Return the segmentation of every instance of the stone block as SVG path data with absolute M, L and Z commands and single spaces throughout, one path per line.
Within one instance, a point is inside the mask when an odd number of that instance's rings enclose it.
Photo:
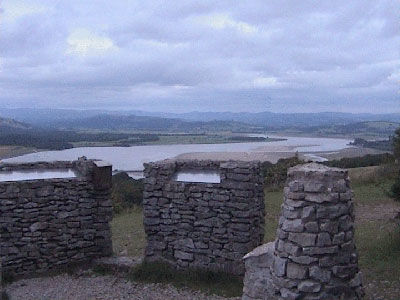
M 279 256 L 274 256 L 273 261 L 273 266 L 274 274 L 281 277 L 285 275 L 286 273 L 286 271 L 287 259 L 278 257 Z
M 192 261 L 194 257 L 193 253 L 186 252 L 180 251 L 178 251 L 178 250 L 174 252 L 174 256 L 175 258 L 183 260 Z
M 307 292 L 316 293 L 320 291 L 321 289 L 321 284 L 317 282 L 308 280 L 309 281 L 303 281 L 299 284 L 298 289 L 301 292 Z
M 293 242 L 294 242 L 300 246 L 303 247 L 314 246 L 316 242 L 317 235 L 316 234 L 308 233 L 289 233 L 288 239 Z
M 112 166 L 110 163 L 103 161 L 94 161 L 93 176 L 93 182 L 95 190 L 106 190 L 111 188 L 112 186 Z
M 304 230 L 304 226 L 301 219 L 289 220 L 285 219 L 283 222 L 282 226 L 282 230 L 289 232 L 303 232 Z
M 286 272 L 288 278 L 293 279 L 306 279 L 308 276 L 308 267 L 303 265 L 298 264 L 296 263 L 288 262 Z
M 311 266 L 309 270 L 310 278 L 324 283 L 328 283 L 331 279 L 331 273 L 329 270 L 323 269 L 317 266 Z

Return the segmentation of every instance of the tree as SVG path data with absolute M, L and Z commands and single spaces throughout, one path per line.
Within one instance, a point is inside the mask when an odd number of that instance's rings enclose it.
M 393 138 L 393 150 L 395 157 L 399 162 L 400 158 L 400 126 L 395 132 L 395 136 Z
M 398 164 L 400 160 L 400 128 L 398 128 L 395 133 L 395 135 L 393 139 L 393 152 L 397 162 Z M 391 189 L 392 194 L 394 199 L 398 201 L 400 201 L 400 170 L 396 180 Z

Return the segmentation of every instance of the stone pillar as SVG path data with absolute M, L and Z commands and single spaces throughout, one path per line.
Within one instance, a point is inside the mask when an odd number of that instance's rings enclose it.
M 101 256 L 111 256 L 113 252 L 110 222 L 112 219 L 112 202 L 111 198 L 112 186 L 112 166 L 110 163 L 100 160 L 98 160 L 93 162 L 92 176 L 93 184 L 92 198 L 97 202 L 99 206 L 97 215 L 93 217 L 98 221 L 98 225 L 102 230 L 97 230 L 95 240 L 97 245 L 101 251 Z
M 287 184 L 284 190 L 284 199 L 273 254 L 264 252 L 264 260 L 271 267 L 267 270 L 262 270 L 263 274 L 252 277 L 256 280 L 268 277 L 263 294 L 259 292 L 252 295 L 246 285 L 246 279 L 243 299 L 286 299 L 290 300 L 303 299 L 333 300 L 338 299 L 361 299 L 364 294 L 358 264 L 358 258 L 354 240 L 354 217 L 352 196 L 347 170 L 332 168 L 314 163 L 294 167 L 289 169 Z M 246 263 L 246 277 L 250 276 L 254 267 Z

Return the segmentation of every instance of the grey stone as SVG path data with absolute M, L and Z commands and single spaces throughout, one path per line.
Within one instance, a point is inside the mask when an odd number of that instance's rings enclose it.
M 347 189 L 346 182 L 344 179 L 341 179 L 333 183 L 333 189 L 335 192 L 344 193 L 345 193 Z
M 291 241 L 296 243 L 302 247 L 313 246 L 315 245 L 317 236 L 316 234 L 306 233 L 289 233 L 288 239 Z
M 282 215 L 287 219 L 299 219 L 299 218 L 301 215 L 301 210 L 293 209 L 292 207 L 288 207 L 287 205 L 287 208 L 282 210 Z
M 195 246 L 192 239 L 188 238 L 186 238 L 184 239 L 176 240 L 176 241 L 172 243 L 174 244 L 176 248 L 195 248 Z
M 319 226 L 317 222 L 309 222 L 305 224 L 305 231 L 309 233 L 317 233 L 321 230 L 319 230 Z
M 286 272 L 287 259 L 281 258 L 277 256 L 274 256 L 273 262 L 273 266 L 274 274 L 277 276 L 283 276 L 287 273 Z
M 299 284 L 298 289 L 299 291 L 303 292 L 307 292 L 316 293 L 320 291 L 321 289 L 321 285 L 320 283 L 308 280 L 309 281 L 303 281 Z
M 304 185 L 304 191 L 307 192 L 321 193 L 326 191 L 327 189 L 324 183 L 323 183 L 319 181 L 306 181 Z
M 331 272 L 328 270 L 323 269 L 317 266 L 311 266 L 309 270 L 310 278 L 315 279 L 313 280 L 319 281 L 324 283 L 328 283 L 330 281 L 331 277 Z
M 307 256 L 289 256 L 290 259 L 294 262 L 299 264 L 308 265 L 310 264 L 318 261 L 318 258 Z
M 331 238 L 329 234 L 330 233 L 324 232 L 319 234 L 318 235 L 317 242 L 317 246 L 322 247 L 326 246 L 330 246 L 332 243 Z
M 338 253 L 339 249 L 338 246 L 333 246 L 329 247 L 304 247 L 303 249 L 303 253 L 306 255 L 314 255 L 331 254 Z
M 288 186 L 291 192 L 300 192 L 304 191 L 304 184 L 302 182 L 296 181 L 292 181 L 290 182 L 289 182 Z
M 293 220 L 284 220 L 283 224 L 282 225 L 282 230 L 289 232 L 303 232 L 304 228 L 304 226 L 301 219 L 297 219 Z
M 304 207 L 306 204 L 306 202 L 298 200 L 285 199 L 285 204 L 291 207 L 296 208 Z
M 299 299 L 300 294 L 292 291 L 288 289 L 284 288 L 280 289 L 280 291 L 282 298 L 282 299 L 287 300 L 294 300 Z
M 336 196 L 336 195 L 327 194 L 327 193 L 322 194 L 318 193 L 306 193 L 305 196 L 305 200 L 312 202 L 318 203 L 331 202 L 335 202 L 338 200 Z
M 301 218 L 305 221 L 307 221 L 313 218 L 315 214 L 315 208 L 312 206 L 305 206 L 307 207 L 303 207 Z
M 246 268 L 246 269 L 251 270 L 257 269 L 260 268 L 268 268 L 272 267 L 273 263 L 273 252 L 275 247 L 274 242 L 269 242 L 271 243 L 264 244 L 256 248 L 252 251 L 244 256 L 243 258 L 245 262 Z
M 194 257 L 193 253 L 184 252 L 182 251 L 176 250 L 174 253 L 174 257 L 180 259 L 185 260 L 192 261 Z
M 331 233 L 337 233 L 338 231 L 338 222 L 334 221 L 327 221 L 329 222 L 325 222 L 321 223 L 320 227 L 321 231 L 323 231 Z
M 36 222 L 29 226 L 29 228 L 31 232 L 35 232 L 40 230 L 44 230 L 44 229 L 48 228 L 48 223 L 46 222 Z
M 300 248 L 294 244 L 288 241 L 278 240 L 277 245 L 277 250 L 283 253 L 287 253 L 289 255 L 298 255 L 299 251 L 300 253 Z
M 293 279 L 303 279 L 307 278 L 308 274 L 308 267 L 306 266 L 300 265 L 295 263 L 289 262 L 287 265 L 287 271 L 286 269 L 287 276 L 288 278 Z
M 362 285 L 362 276 L 361 272 L 358 272 L 350 282 L 350 285 L 352 288 L 357 287 Z
M 332 243 L 334 245 L 338 245 L 343 243 L 345 239 L 345 234 L 344 232 L 340 232 L 340 233 L 334 235 Z

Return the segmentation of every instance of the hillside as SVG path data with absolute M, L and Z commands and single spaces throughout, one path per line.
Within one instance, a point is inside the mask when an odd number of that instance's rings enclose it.
M 374 121 L 368 121 L 366 122 L 361 122 L 344 125 L 337 125 L 333 127 L 334 131 L 340 134 L 346 135 L 369 134 L 375 134 L 384 136 L 385 135 L 389 136 L 394 134 L 395 130 L 400 127 L 400 122 Z
M 43 126 L 53 126 L 60 122 L 67 123 L 72 121 L 81 120 L 101 115 L 120 116 L 129 116 L 134 115 L 138 117 L 152 117 L 185 120 L 191 122 L 225 121 L 232 122 L 245 123 L 254 126 L 273 128 L 305 127 L 314 126 L 322 126 L 343 125 L 360 122 L 371 121 L 379 121 L 400 122 L 400 113 L 386 114 L 358 114 L 331 112 L 309 113 L 275 113 L 266 111 L 254 113 L 248 112 L 198 112 L 178 113 L 156 112 L 149 112 L 136 110 L 124 111 L 90 110 L 56 109 L 26 109 L 22 108 L 18 109 L 10 109 L 0 108 L 0 115 L 6 117 L 36 125 Z
M 14 120 L 13 119 L 5 118 L 0 117 L 0 133 L 8 132 L 12 132 L 20 130 L 30 129 L 32 127 L 31 126 L 25 123 Z
M 284 113 L 262 112 L 253 113 L 247 112 L 241 112 L 237 113 L 229 112 L 192 112 L 188 113 L 177 114 L 161 113 L 147 114 L 165 117 L 171 117 L 195 121 L 205 121 L 218 120 L 242 122 L 249 124 L 267 127 L 271 127 L 286 128 L 296 126 L 304 127 L 315 126 L 341 125 L 359 122 L 370 121 L 383 121 L 400 122 L 400 113 L 390 114 L 358 114 L 331 112 L 309 113 Z
M 112 115 L 104 114 L 71 121 L 62 121 L 53 124 L 58 128 L 79 129 L 112 130 L 124 130 L 174 132 L 195 132 L 236 131 L 250 131 L 252 132 L 263 131 L 263 127 L 230 121 L 211 121 L 207 122 L 193 121 L 189 121 L 178 119 L 129 115 Z
M 400 127 L 400 122 L 378 121 L 365 121 L 363 122 L 359 122 L 342 125 L 318 126 L 312 126 L 300 128 L 296 128 L 297 132 L 302 134 L 318 136 L 343 136 L 355 138 L 360 138 L 368 140 L 376 140 L 387 139 L 391 136 L 393 136 L 396 129 Z

